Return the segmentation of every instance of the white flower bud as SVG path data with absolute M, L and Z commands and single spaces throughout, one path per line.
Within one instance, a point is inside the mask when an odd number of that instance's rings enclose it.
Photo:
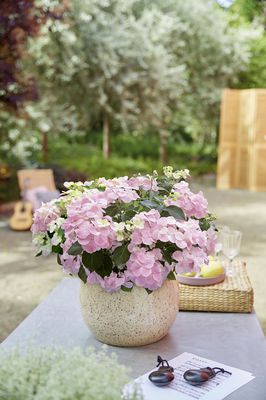
M 172 177 L 173 173 L 173 167 L 169 166 L 167 166 L 163 168 L 163 171 L 164 175 L 168 177 L 168 178 Z
M 110 222 L 106 219 L 98 219 L 96 222 L 99 227 L 106 227 L 110 225 Z

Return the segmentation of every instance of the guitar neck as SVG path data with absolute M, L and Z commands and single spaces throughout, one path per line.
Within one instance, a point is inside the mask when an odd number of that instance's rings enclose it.
M 30 180 L 31 179 L 27 178 L 23 180 L 23 185 L 20 195 L 21 193 L 21 200 L 24 208 L 26 201 L 26 196 L 28 189 L 29 191 L 29 186 Z

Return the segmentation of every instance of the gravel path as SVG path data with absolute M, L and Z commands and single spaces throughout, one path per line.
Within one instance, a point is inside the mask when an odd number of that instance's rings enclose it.
M 8 228 L 6 219 L 0 219 L 0 340 L 1 342 L 46 296 L 62 278 L 62 273 L 53 256 L 45 258 L 35 258 L 31 243 L 31 234 L 27 232 L 13 232 Z M 261 324 L 266 335 L 266 292 L 265 288 L 266 276 L 266 193 L 253 193 L 238 190 L 220 191 L 206 186 L 203 190 L 209 202 L 210 210 L 218 215 L 220 223 L 228 225 L 243 232 L 243 242 L 241 252 L 241 258 L 247 261 L 249 273 L 255 293 L 255 308 Z M 195 185 L 194 189 L 199 190 L 203 188 Z

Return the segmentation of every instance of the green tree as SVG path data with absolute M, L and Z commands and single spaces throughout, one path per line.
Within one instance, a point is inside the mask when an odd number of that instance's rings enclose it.
M 78 0 L 72 0 L 66 20 L 47 21 L 38 40 L 31 40 L 30 51 L 36 62 L 30 67 L 38 78 L 41 95 L 50 108 L 43 109 L 43 119 L 49 122 L 50 130 L 59 132 L 70 131 L 77 129 L 88 130 L 96 120 L 102 127 L 104 135 L 103 140 L 104 156 L 109 157 L 111 150 L 111 131 L 116 124 L 121 130 L 151 127 L 159 132 L 161 140 L 160 152 L 161 160 L 165 162 L 167 157 L 166 150 L 169 130 L 175 131 L 181 129 L 193 132 L 194 138 L 203 142 L 215 133 L 215 126 L 217 122 L 221 89 L 236 83 L 240 71 L 245 71 L 249 60 L 249 47 L 248 40 L 251 33 L 250 29 L 229 26 L 226 12 L 220 8 L 211 0 L 200 2 L 196 0 L 179 1 L 173 0 L 94 0 L 88 2 Z M 43 108 L 40 103 L 39 112 Z
M 216 5 L 213 0 L 200 1 L 194 0 L 181 1 L 167 0 L 163 2 L 156 0 L 156 4 L 168 15 L 176 19 L 175 28 L 172 33 L 170 46 L 175 55 L 177 63 L 185 66 L 187 77 L 187 86 L 177 106 L 173 110 L 169 125 L 173 132 L 184 131 L 194 140 L 203 144 L 207 141 L 216 141 L 216 129 L 219 117 L 219 107 L 222 88 L 231 87 L 239 81 L 239 73 L 246 71 L 250 58 L 250 40 L 254 35 L 253 29 L 243 27 L 231 27 L 228 23 L 228 17 L 226 11 Z M 155 2 L 146 0 L 147 5 Z
M 36 0 L 22 0 L 18 1 L 6 0 L 0 3 L 0 13 L 1 17 L 0 24 L 0 141 L 2 153 L 13 153 L 16 157 L 22 161 L 26 160 L 30 154 L 30 149 L 38 147 L 36 136 L 36 131 L 25 108 L 28 103 L 34 101 L 38 101 L 38 89 L 36 81 L 32 75 L 30 70 L 23 67 L 23 62 L 29 55 L 27 51 L 27 44 L 30 37 L 33 41 L 39 33 L 42 26 L 46 21 L 60 18 L 65 10 L 65 1 L 55 5 L 52 1 L 47 1 L 45 5 Z
M 260 34 L 251 41 L 250 52 L 251 52 L 250 61 L 246 70 L 240 73 L 239 79 L 235 86 L 238 88 L 266 88 L 266 71 L 265 67 L 266 53 L 266 35 L 265 31 L 266 25 L 266 0 L 235 0 L 234 5 L 230 8 L 231 24 L 238 25 L 243 25 L 250 26 L 254 25 L 260 28 Z
M 262 20 L 262 19 L 266 17 L 264 13 L 266 10 L 266 1 L 264 0 L 235 0 L 230 8 L 230 13 L 234 15 L 239 20 L 243 19 L 242 20 L 242 24 L 244 22 L 251 22 L 258 18 Z
M 134 6 L 138 1 L 93 1 L 89 3 L 73 0 L 67 23 L 59 21 L 49 21 L 43 29 L 38 41 L 31 41 L 30 51 L 36 61 L 34 73 L 40 77 L 41 94 L 50 98 L 49 104 L 53 104 L 55 109 L 59 103 L 65 105 L 65 111 L 71 105 L 71 113 L 76 115 L 81 127 L 86 130 L 93 120 L 101 121 L 103 132 L 103 151 L 105 157 L 109 157 L 111 150 L 111 127 L 115 122 L 123 130 L 131 128 L 152 126 L 159 130 L 163 139 L 165 129 L 165 118 L 171 114 L 170 104 L 180 98 L 181 88 L 184 81 L 183 66 L 176 64 L 170 48 L 166 47 L 175 21 L 157 9 L 144 9 L 138 17 L 134 13 Z M 165 158 L 163 149 L 161 158 Z

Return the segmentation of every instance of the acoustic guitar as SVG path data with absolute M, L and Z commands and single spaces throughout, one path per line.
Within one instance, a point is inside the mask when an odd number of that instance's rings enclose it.
M 33 208 L 31 203 L 25 200 L 27 191 L 29 187 L 30 182 L 29 178 L 25 178 L 23 182 L 23 189 L 21 193 L 22 200 L 17 202 L 14 208 L 14 212 L 13 215 L 9 221 L 9 225 L 11 229 L 18 231 L 25 231 L 30 229 L 32 224 L 33 220 L 32 221 Z
M 29 230 L 32 224 L 32 204 L 26 201 L 20 201 L 18 202 L 17 202 L 14 208 L 14 213 L 10 220 L 9 221 L 9 225 L 11 229 L 18 231 L 22 231 Z

